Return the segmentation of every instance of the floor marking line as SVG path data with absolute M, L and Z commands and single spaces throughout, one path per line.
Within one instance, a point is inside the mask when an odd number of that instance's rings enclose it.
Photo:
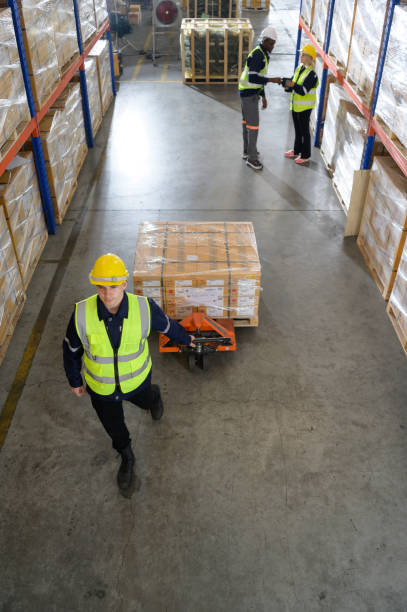
M 136 67 L 130 80 L 133 82 L 136 80 L 139 73 L 142 65 L 146 56 L 147 55 L 145 55 L 150 45 L 150 43 L 152 35 L 152 27 L 149 32 L 145 43 L 143 49 L 144 53 L 139 59 L 137 63 Z

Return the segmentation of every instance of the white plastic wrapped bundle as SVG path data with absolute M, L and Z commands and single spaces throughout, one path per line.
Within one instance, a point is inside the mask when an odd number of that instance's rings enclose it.
M 98 30 L 106 20 L 107 20 L 108 16 L 106 0 L 94 0 L 94 6 L 96 26 Z
M 407 55 L 407 6 L 396 6 L 390 36 L 386 58 L 376 111 L 377 114 L 398 138 L 405 148 L 407 148 L 407 81 L 406 77 Z
M 90 56 L 96 58 L 97 65 L 102 112 L 104 115 L 108 109 L 113 98 L 111 75 L 110 59 L 109 44 L 107 40 L 99 40 L 94 46 L 91 51 Z
M 22 122 L 29 121 L 30 117 L 26 94 L 21 69 L 18 51 L 14 31 L 11 12 L 11 9 L 0 10 L 0 150 L 16 129 Z
M 95 10 L 93 0 L 78 0 L 79 17 L 80 21 L 81 29 L 82 43 L 85 44 L 96 32 L 96 25 Z
M 321 151 L 323 154 L 325 162 L 330 169 L 334 169 L 335 157 L 337 147 L 338 133 L 340 126 L 340 122 L 344 120 L 345 111 L 344 102 L 351 102 L 342 86 L 335 84 L 331 84 L 329 91 L 322 141 L 321 146 Z
M 96 135 L 101 123 L 102 119 L 101 98 L 100 98 L 98 74 L 96 58 L 89 57 L 85 62 L 85 70 L 89 103 L 89 108 L 90 110 L 93 135 Z
M 370 103 L 372 93 L 385 17 L 387 0 L 358 0 L 350 54 L 347 76 L 355 85 L 359 92 L 363 97 L 366 103 Z
M 64 68 L 78 51 L 78 46 L 75 19 L 74 13 L 72 7 L 72 0 L 53 0 L 53 9 L 51 17 L 53 18 L 56 50 L 60 72 Z
M 316 0 L 303 0 L 302 3 L 301 16 L 308 26 L 311 26 L 314 10 L 314 1 Z
M 404 248 L 398 268 L 392 292 L 391 293 L 387 310 L 405 352 L 407 353 L 407 244 L 406 242 Z
M 314 15 L 312 25 L 312 31 L 314 32 L 317 39 L 322 45 L 325 40 L 325 31 L 326 27 L 329 4 L 329 0 L 315 0 Z
M 333 18 L 330 43 L 330 52 L 336 60 L 338 66 L 346 68 L 351 41 L 352 27 L 355 5 L 355 0 L 336 0 L 335 3 Z
M 369 180 L 369 185 L 358 240 L 358 244 L 362 251 L 370 268 L 373 272 L 382 294 L 387 299 L 391 291 L 405 240 L 407 227 L 407 180 L 391 157 L 378 156 L 374 158 Z

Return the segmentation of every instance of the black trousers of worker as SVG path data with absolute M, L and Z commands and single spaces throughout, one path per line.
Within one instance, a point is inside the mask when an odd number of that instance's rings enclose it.
M 125 448 L 131 441 L 130 435 L 124 420 L 123 401 L 105 400 L 91 395 L 91 402 L 105 430 L 112 440 L 112 447 L 119 452 Z M 141 392 L 135 392 L 134 395 L 125 400 L 145 410 L 150 410 L 159 399 L 160 395 L 159 388 L 155 385 L 151 385 Z
M 295 131 L 295 136 L 294 151 L 295 155 L 300 155 L 302 159 L 307 159 L 311 157 L 311 149 L 310 120 L 312 110 L 310 109 L 300 112 L 296 112 L 292 111 Z

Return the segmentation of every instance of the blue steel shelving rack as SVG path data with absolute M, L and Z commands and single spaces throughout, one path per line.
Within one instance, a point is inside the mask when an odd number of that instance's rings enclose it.
M 378 99 L 383 71 L 392 24 L 395 6 L 400 4 L 401 0 L 388 0 L 384 24 L 384 29 L 378 59 L 373 92 L 371 103 L 369 107 L 361 100 L 352 87 L 346 80 L 328 54 L 335 6 L 335 0 L 330 0 L 328 11 L 324 42 L 322 47 L 312 34 L 310 29 L 301 17 L 302 0 L 300 0 L 300 13 L 295 60 L 295 68 L 298 64 L 301 42 L 302 31 L 304 31 L 312 42 L 323 61 L 323 70 L 316 124 L 314 146 L 319 146 L 323 109 L 326 92 L 327 74 L 329 70 L 346 91 L 368 122 L 368 127 L 363 155 L 361 162 L 361 170 L 370 169 L 372 158 L 374 141 L 377 134 L 389 153 L 398 165 L 403 174 L 407 177 L 407 161 L 395 144 L 385 132 L 374 116 Z
M 84 64 L 86 58 L 95 44 L 106 31 L 109 44 L 109 49 L 113 94 L 116 95 L 116 91 L 113 66 L 113 56 L 109 20 L 102 26 L 85 49 L 83 49 L 77 0 L 73 0 L 79 52 L 79 56 L 62 76 L 61 80 L 42 107 L 37 111 L 35 106 L 29 74 L 18 7 L 16 0 L 6 0 L 12 14 L 14 27 L 31 120 L 17 139 L 6 155 L 0 161 L 0 176 L 4 172 L 27 140 L 31 136 L 35 161 L 46 222 L 50 234 L 56 234 L 56 226 L 40 135 L 39 124 L 50 108 L 71 80 L 75 73 L 79 70 L 84 120 L 88 147 L 92 148 L 94 144 L 89 105 Z

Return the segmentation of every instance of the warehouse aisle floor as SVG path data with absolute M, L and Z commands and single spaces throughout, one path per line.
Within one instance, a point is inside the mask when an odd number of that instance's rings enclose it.
M 405 358 L 385 312 L 385 306 L 353 239 L 343 240 L 344 218 L 316 149 L 309 168 L 298 168 L 281 156 L 293 137 L 284 91 L 269 85 L 270 106 L 262 115 L 259 147 L 266 167 L 257 175 L 242 163 L 239 101 L 234 87 L 194 88 L 181 85 L 176 59 L 159 58 L 157 68 L 141 56 L 128 56 L 115 105 L 110 110 L 82 172 L 78 191 L 57 236 L 50 238 L 28 292 L 28 300 L 0 374 L 1 402 L 15 414 L 0 454 L 1 496 L 0 551 L 1 567 L 0 609 L 5 612 L 368 612 L 399 612 L 407 610 L 407 549 L 404 534 L 407 530 L 407 395 Z M 182 356 L 158 355 L 156 334 L 150 340 L 155 381 L 161 385 L 166 411 L 160 423 L 128 404 L 125 412 L 135 447 L 137 486 L 131 500 L 119 496 L 115 480 L 119 462 L 86 397 L 79 401 L 69 391 L 61 363 L 61 343 L 74 302 L 91 294 L 87 275 L 97 255 L 112 250 L 122 256 L 131 271 L 139 223 L 146 220 L 253 221 L 262 264 L 262 295 L 259 328 L 237 329 L 238 352 L 214 356 L 208 372 L 189 372 Z M 271 73 L 288 75 L 293 62 L 296 0 L 274 0 L 270 17 L 283 31 Z M 253 16 L 257 33 L 268 18 L 264 14 Z M 144 47 L 149 28 L 139 30 L 137 44 Z

